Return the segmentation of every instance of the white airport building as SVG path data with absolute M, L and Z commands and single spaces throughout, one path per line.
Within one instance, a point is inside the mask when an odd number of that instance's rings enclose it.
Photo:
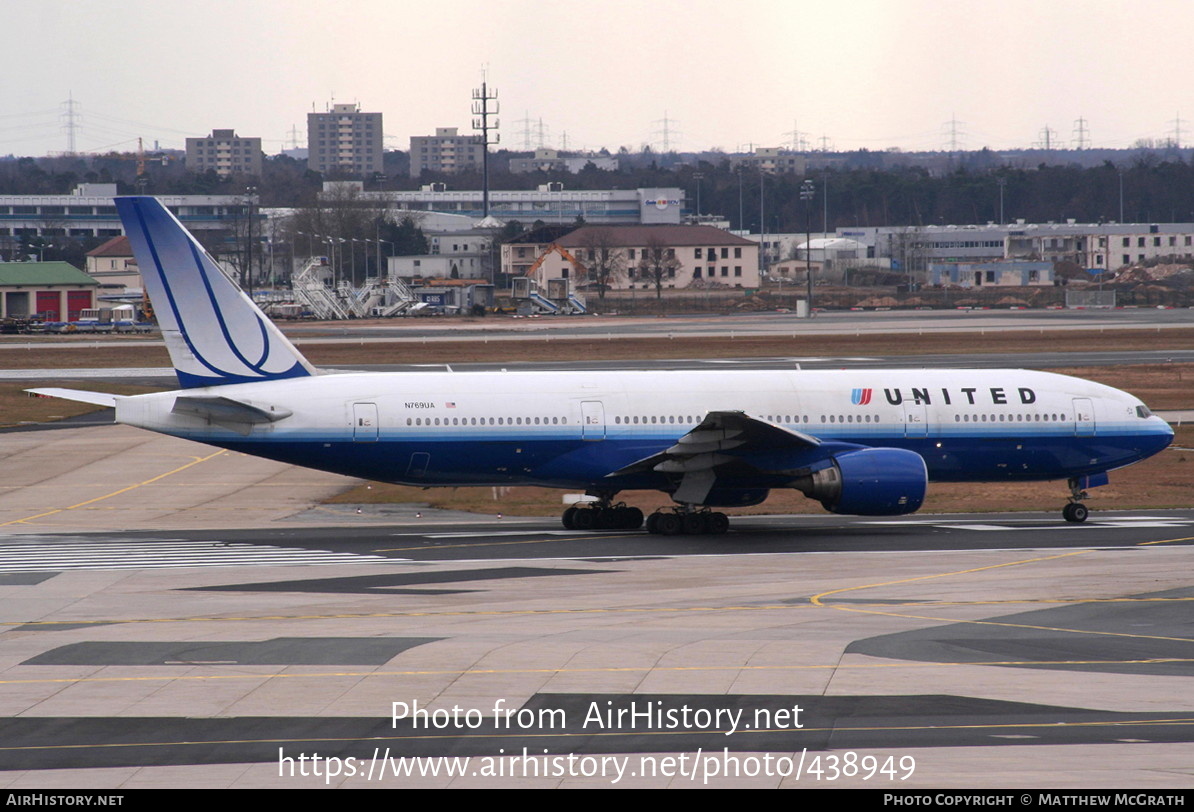
M 528 226 L 538 220 L 548 224 L 570 224 L 581 218 L 589 224 L 658 224 L 677 225 L 682 222 L 685 200 L 683 190 L 675 187 L 601 190 L 568 190 L 558 183 L 549 183 L 532 190 L 490 191 L 489 215 L 501 221 L 517 220 Z M 458 191 L 446 189 L 443 184 L 427 184 L 417 191 L 359 191 L 354 197 L 360 203 L 390 210 L 396 220 L 400 220 L 404 211 L 426 211 L 462 215 L 476 219 L 483 218 L 483 198 L 481 190 Z
M 65 237 L 82 238 L 120 236 L 124 232 L 113 200 L 117 195 L 117 184 L 84 184 L 76 186 L 70 195 L 0 195 L 0 239 L 26 237 Z M 244 216 L 247 209 L 245 195 L 158 195 L 160 199 L 191 232 L 228 228 L 230 220 Z

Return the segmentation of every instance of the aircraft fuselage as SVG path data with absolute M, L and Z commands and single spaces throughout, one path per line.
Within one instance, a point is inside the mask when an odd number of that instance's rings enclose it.
M 714 411 L 738 411 L 760 421 L 820 440 L 816 452 L 784 450 L 776 460 L 764 448 L 752 451 L 749 462 L 770 474 L 746 473 L 723 481 L 739 488 L 783 488 L 792 477 L 774 471 L 800 468 L 802 452 L 810 461 L 857 446 L 907 449 L 922 456 L 931 481 L 1047 480 L 1097 474 L 1138 461 L 1169 445 L 1173 431 L 1133 396 L 1107 386 L 1067 376 L 1023 370 L 939 371 L 686 371 L 351 373 L 194 389 L 124 398 L 116 405 L 119 422 L 300 465 L 376 480 L 417 486 L 530 484 L 562 488 L 670 488 L 665 474 L 649 470 L 610 478 L 609 473 L 670 447 Z M 292 413 L 278 421 L 239 425 L 173 410 L 178 397 L 223 396 L 264 410 L 283 409 Z

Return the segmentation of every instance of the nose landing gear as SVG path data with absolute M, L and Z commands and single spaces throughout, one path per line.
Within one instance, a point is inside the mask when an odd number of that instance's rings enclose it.
M 1072 523 L 1081 523 L 1086 521 L 1090 510 L 1081 502 L 1089 496 L 1081 487 L 1079 479 L 1074 476 L 1067 481 L 1071 492 L 1070 502 L 1063 508 L 1062 515 L 1065 521 Z

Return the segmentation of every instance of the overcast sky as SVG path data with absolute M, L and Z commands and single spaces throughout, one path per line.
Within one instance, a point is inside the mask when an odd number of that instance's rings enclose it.
M 734 150 L 791 143 L 794 127 L 830 149 L 948 149 L 952 117 L 961 149 L 1031 147 L 1049 126 L 1055 143 L 1070 146 L 1082 118 L 1093 147 L 1124 147 L 1141 138 L 1174 138 L 1179 117 L 1183 145 L 1194 141 L 1194 90 L 1189 80 L 1194 17 L 1192 0 L 836 0 L 832 3 L 801 0 L 490 0 L 337 0 L 0 0 L 5 37 L 0 54 L 0 154 L 37 155 L 66 150 L 65 100 L 78 102 L 78 150 L 135 149 L 137 135 L 170 148 L 220 127 L 263 138 L 267 154 L 288 146 L 292 126 L 304 146 L 306 114 L 335 102 L 359 102 L 364 111 L 383 113 L 388 148 L 409 149 L 409 138 L 448 125 L 468 130 L 470 95 L 487 68 L 488 81 L 500 92 L 502 146 L 522 149 L 526 117 L 544 124 L 550 145 L 580 148 L 661 146 L 666 116 L 672 148 Z

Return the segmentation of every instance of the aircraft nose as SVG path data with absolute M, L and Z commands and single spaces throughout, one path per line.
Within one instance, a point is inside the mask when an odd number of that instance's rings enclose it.
M 1174 431 L 1168 422 L 1158 416 L 1154 415 L 1149 418 L 1150 430 L 1147 436 L 1148 446 L 1147 453 L 1151 454 L 1159 452 L 1171 444 L 1175 435 Z

